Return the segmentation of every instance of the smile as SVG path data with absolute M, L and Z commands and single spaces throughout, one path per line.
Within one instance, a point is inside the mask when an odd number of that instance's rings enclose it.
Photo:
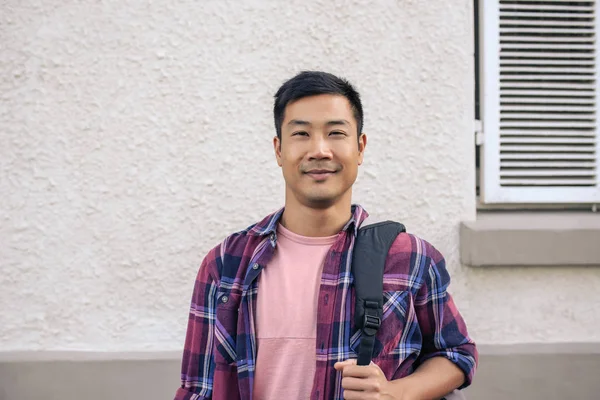
M 334 171 L 326 170 L 312 170 L 305 173 L 310 176 L 312 178 L 318 181 L 320 181 L 324 180 L 333 175 L 337 172 Z

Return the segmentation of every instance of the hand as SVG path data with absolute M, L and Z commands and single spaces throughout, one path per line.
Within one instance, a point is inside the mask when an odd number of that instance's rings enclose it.
M 405 399 L 401 396 L 396 398 L 391 391 L 392 387 L 381 369 L 377 365 L 372 362 L 369 366 L 360 366 L 356 365 L 356 360 L 351 359 L 341 362 L 337 362 L 334 366 L 335 369 L 342 372 L 342 386 L 344 390 L 344 399 L 349 400 L 388 400 Z

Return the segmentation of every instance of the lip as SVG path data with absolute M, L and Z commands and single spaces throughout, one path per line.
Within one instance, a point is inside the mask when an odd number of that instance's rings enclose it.
M 330 176 L 336 173 L 334 172 L 336 171 L 326 170 L 310 170 L 305 173 L 317 181 L 321 181 L 326 179 Z

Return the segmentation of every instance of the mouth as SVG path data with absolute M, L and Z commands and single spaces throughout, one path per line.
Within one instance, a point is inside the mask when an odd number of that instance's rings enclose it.
M 314 170 L 310 170 L 304 173 L 317 181 L 322 181 L 335 174 L 336 172 L 337 171 L 320 169 L 316 169 Z

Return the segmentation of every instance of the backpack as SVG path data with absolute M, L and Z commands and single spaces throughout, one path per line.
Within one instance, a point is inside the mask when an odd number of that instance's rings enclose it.
M 358 231 L 352 257 L 351 271 L 354 277 L 355 297 L 355 308 L 354 323 L 362 332 L 362 337 L 359 343 L 357 365 L 369 365 L 372 358 L 377 331 L 380 327 L 383 314 L 383 276 L 386 258 L 390 248 L 397 236 L 401 233 L 406 232 L 405 226 L 401 223 L 390 221 L 376 222 L 364 220 Z M 466 399 L 460 390 L 456 390 L 443 398 L 447 400 L 455 400 Z

